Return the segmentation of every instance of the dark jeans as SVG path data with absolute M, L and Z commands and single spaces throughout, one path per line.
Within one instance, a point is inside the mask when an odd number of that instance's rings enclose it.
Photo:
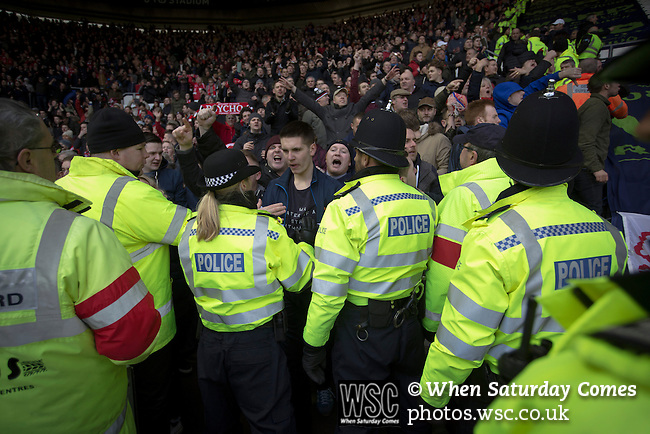
M 143 362 L 133 365 L 135 400 L 135 415 L 139 433 L 156 433 L 169 432 L 170 427 L 169 394 L 172 375 L 172 345 L 168 344 L 152 354 Z
M 579 173 L 573 181 L 573 189 L 569 193 L 570 198 L 577 202 L 594 211 L 599 215 L 603 216 L 603 188 L 605 184 L 598 182 L 592 173 L 588 169 L 582 168 Z
M 361 314 L 362 308 L 356 308 L 346 303 L 337 320 L 332 356 L 334 379 L 337 384 L 341 380 L 372 380 L 381 381 L 386 380 L 397 381 L 399 385 L 400 410 L 399 415 L 401 421 L 399 432 L 431 432 L 431 426 L 426 422 L 415 422 L 413 426 L 408 426 L 408 409 L 418 408 L 424 402 L 418 397 L 412 397 L 407 390 L 410 383 L 419 382 L 425 362 L 424 343 L 421 326 L 416 316 L 412 315 L 406 319 L 401 327 L 396 328 L 392 325 L 381 328 L 367 327 L 367 341 L 361 342 L 357 337 L 357 324 L 363 321 Z M 378 429 L 349 426 L 339 428 L 338 432 L 353 433 L 372 432 Z
M 295 429 L 293 410 L 291 406 L 291 391 L 285 355 L 276 341 L 273 328 L 268 326 L 263 326 L 253 330 L 241 332 L 216 332 L 203 327 L 198 352 L 198 367 L 199 383 L 205 411 L 206 433 L 227 433 L 240 432 L 238 407 L 250 423 L 251 433 L 294 433 Z

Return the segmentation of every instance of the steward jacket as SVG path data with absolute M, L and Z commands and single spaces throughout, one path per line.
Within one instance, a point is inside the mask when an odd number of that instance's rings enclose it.
M 435 203 L 420 191 L 400 181 L 397 173 L 390 173 L 383 167 L 372 167 L 361 172 L 340 191 L 340 197 L 329 204 L 322 219 L 315 243 L 315 254 L 316 262 L 312 287 L 312 297 L 304 333 L 305 342 L 316 347 L 323 346 L 328 340 L 330 331 L 346 300 L 358 306 L 368 305 L 368 299 L 393 300 L 408 297 L 421 280 L 431 249 L 437 216 Z
M 233 332 L 251 330 L 269 322 L 275 314 L 283 310 L 283 289 L 295 292 L 300 291 L 310 280 L 313 267 L 313 248 L 305 243 L 296 244 L 287 234 L 285 229 L 274 217 L 260 211 L 236 205 L 223 204 L 219 206 L 220 226 L 219 235 L 210 241 L 198 241 L 196 237 L 196 220 L 192 219 L 184 231 L 179 249 L 179 254 L 188 284 L 194 294 L 202 322 L 206 328 L 220 332 Z
M 127 364 L 140 361 L 150 354 L 161 322 L 159 313 L 154 309 L 153 298 L 146 288 L 123 247 L 107 227 L 73 212 L 89 208 L 87 201 L 36 175 L 0 171 L 0 226 L 2 230 L 3 248 L 0 252 L 0 358 L 2 373 L 0 377 L 0 433 L 85 433 L 89 432 L 136 433 L 133 417 L 127 403 Z
M 576 51 L 577 51 L 579 60 L 590 58 L 598 58 L 601 49 L 603 44 L 601 39 L 597 34 L 589 33 L 583 37 L 578 44 Z
M 501 170 L 494 157 L 467 168 L 440 176 L 440 182 L 444 198 L 439 204 L 439 222 L 436 228 L 431 257 L 428 262 L 425 289 L 425 314 L 422 322 L 425 329 L 431 332 L 436 332 L 447 295 L 452 274 L 457 265 L 463 241 L 468 231 L 463 225 L 466 221 L 475 216 L 478 212 L 491 206 L 501 192 L 510 186 L 512 182 L 508 176 Z
M 316 207 L 316 212 L 317 222 L 321 221 L 325 207 L 329 204 L 337 190 L 341 188 L 342 184 L 341 182 L 323 173 L 314 167 L 310 188 Z M 293 174 L 288 167 L 280 177 L 270 181 L 263 197 L 263 207 L 275 203 L 283 203 L 289 210 L 289 183 L 293 183 Z M 286 212 L 282 219 L 286 221 Z
M 536 55 L 540 50 L 542 53 L 542 55 L 546 55 L 548 51 L 548 47 L 543 43 L 539 37 L 529 37 L 528 40 L 527 45 L 528 51 L 533 51 Z
M 591 94 L 588 89 L 587 84 L 593 73 L 583 73 L 579 79 L 575 80 L 575 83 L 567 78 L 561 81 L 567 80 L 555 89 L 566 94 L 572 98 L 578 109 L 590 98 Z M 625 101 L 618 95 L 609 98 L 610 103 L 608 108 L 612 116 L 620 120 L 628 116 L 628 107 Z
M 112 228 L 118 239 L 129 253 L 133 264 L 140 274 L 144 283 L 154 296 L 155 305 L 162 317 L 162 325 L 156 343 L 155 351 L 166 345 L 174 336 L 176 329 L 171 294 L 169 245 L 178 245 L 183 230 L 191 214 L 190 210 L 169 201 L 157 190 L 138 180 L 126 169 L 114 161 L 94 157 L 74 158 L 68 175 L 56 181 L 61 187 L 94 201 L 86 215 Z
M 465 238 L 457 267 L 452 277 L 434 343 L 430 347 L 421 381 L 423 399 L 435 407 L 443 407 L 449 400 L 448 393 L 430 395 L 427 383 L 444 382 L 463 383 L 472 370 L 485 362 L 494 373 L 498 373 L 497 360 L 504 353 L 513 351 L 520 346 L 528 298 L 552 293 L 567 286 L 569 279 L 605 276 L 623 271 L 626 261 L 626 246 L 618 229 L 594 213 L 568 198 L 566 184 L 550 187 L 529 188 L 516 193 L 523 186 L 516 184 L 501 195 L 506 196 L 479 214 Z M 532 344 L 539 344 L 540 339 L 554 339 L 565 330 L 550 317 L 546 309 L 534 313 Z
M 648 427 L 647 409 L 650 404 L 650 327 L 647 291 L 650 280 L 649 273 L 641 273 L 620 279 L 600 278 L 574 282 L 569 290 L 554 293 L 538 299 L 544 308 L 567 329 L 567 333 L 556 342 L 548 355 L 531 363 L 513 382 L 520 385 L 537 385 L 552 384 L 570 386 L 570 391 L 561 406 L 569 410 L 563 422 L 557 423 L 558 400 L 540 394 L 522 397 L 499 397 L 490 407 L 494 409 L 513 409 L 515 416 L 522 409 L 539 409 L 542 416 L 555 415 L 556 420 L 546 418 L 532 423 L 519 420 L 480 422 L 476 428 L 476 434 L 498 433 L 536 433 L 617 432 L 624 425 L 629 432 L 646 432 Z M 584 301 L 594 303 L 588 307 Z

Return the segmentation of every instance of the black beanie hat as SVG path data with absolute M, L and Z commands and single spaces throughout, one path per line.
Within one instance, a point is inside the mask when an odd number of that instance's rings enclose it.
M 92 116 L 88 125 L 88 132 L 87 145 L 91 154 L 105 152 L 115 149 L 121 149 L 140 144 L 145 142 L 144 134 L 132 117 L 120 109 L 110 107 L 99 110 Z

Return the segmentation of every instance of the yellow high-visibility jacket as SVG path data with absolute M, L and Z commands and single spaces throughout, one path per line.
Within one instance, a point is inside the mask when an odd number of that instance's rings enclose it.
M 312 288 L 312 299 L 303 338 L 307 343 L 317 347 L 325 344 L 336 319 L 346 300 L 360 306 L 367 305 L 368 299 L 393 300 L 407 297 L 420 282 L 430 254 L 437 217 L 435 203 L 422 193 L 400 181 L 397 174 L 374 174 L 350 181 L 339 191 L 348 193 L 330 203 L 326 209 L 316 238 L 315 253 L 316 263 Z
M 147 290 L 124 248 L 107 227 L 74 212 L 89 208 L 88 201 L 36 175 L 0 171 L 0 224 L 3 246 L 0 252 L 0 433 L 136 433 L 133 416 L 127 402 L 127 374 L 125 365 L 141 361 L 152 352 L 161 321 L 160 314 L 155 310 L 152 296 Z
M 441 188 L 445 196 L 438 206 L 439 216 L 439 222 L 436 228 L 432 254 L 428 262 L 425 289 L 425 314 L 422 322 L 425 329 L 432 332 L 437 330 L 452 274 L 458 262 L 463 241 L 467 233 L 467 229 L 463 225 L 466 221 L 475 216 L 478 212 L 491 206 L 501 192 L 510 186 L 512 182 L 508 176 L 501 170 L 495 158 L 491 158 L 462 170 L 449 173 L 440 177 Z
M 313 247 L 305 243 L 296 244 L 287 234 L 285 228 L 273 217 L 265 213 L 235 205 L 221 204 L 219 210 L 221 228 L 218 236 L 210 241 L 198 241 L 196 235 L 196 219 L 191 220 L 184 232 L 179 247 L 179 254 L 188 284 L 194 295 L 204 327 L 221 332 L 233 332 L 251 330 L 270 321 L 274 315 L 283 309 L 283 288 L 292 292 L 300 291 L 310 280 L 313 269 Z
M 60 186 L 92 201 L 91 209 L 84 214 L 99 221 L 112 229 L 119 240 L 129 253 L 132 261 L 147 287 L 154 297 L 155 305 L 163 319 L 155 350 L 162 348 L 174 337 L 176 329 L 171 294 L 171 281 L 169 273 L 169 245 L 178 245 L 183 230 L 192 212 L 167 200 L 159 191 L 140 181 L 121 165 L 111 160 L 92 157 L 72 159 L 69 175 L 56 181 Z
M 497 359 L 503 354 L 518 348 L 523 330 L 528 298 L 551 293 L 568 285 L 568 279 L 604 276 L 623 271 L 626 261 L 627 249 L 619 230 L 594 213 L 568 198 L 567 184 L 557 186 L 530 188 L 498 201 L 478 215 L 488 218 L 476 220 L 465 238 L 457 267 L 452 277 L 435 340 L 430 348 L 421 381 L 423 399 L 435 407 L 442 407 L 449 401 L 448 394 L 429 394 L 429 383 L 452 381 L 457 384 L 463 383 L 472 370 L 486 362 L 492 371 L 498 373 Z M 538 310 L 535 314 L 532 343 L 537 344 L 544 338 L 553 339 L 565 330 L 546 311 Z
M 625 290 L 630 287 L 632 293 L 646 290 L 650 284 L 650 273 L 641 273 L 615 281 L 605 278 L 574 281 L 569 290 L 561 291 L 539 298 L 540 303 L 567 329 L 567 333 L 555 342 L 549 354 L 533 362 L 512 381 L 521 386 L 550 384 L 570 387 L 566 398 L 551 396 L 498 397 L 491 405 L 491 409 L 509 413 L 510 420 L 479 422 L 476 428 L 476 434 L 498 433 L 535 433 L 618 432 L 623 425 L 628 432 L 646 432 L 648 423 L 647 410 L 650 402 L 650 355 L 647 350 L 650 312 Z M 523 409 L 522 415 L 529 420 L 514 420 Z M 585 298 L 594 304 L 588 306 L 584 305 Z M 582 297 L 576 297 L 576 290 L 580 291 Z M 647 351 L 638 351 L 644 345 Z M 538 420 L 530 420 L 535 415 Z

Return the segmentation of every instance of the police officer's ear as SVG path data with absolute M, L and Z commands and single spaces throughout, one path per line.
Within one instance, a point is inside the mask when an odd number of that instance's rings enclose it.
M 317 147 L 316 143 L 312 143 L 309 147 L 310 156 L 313 157 L 316 153 Z

